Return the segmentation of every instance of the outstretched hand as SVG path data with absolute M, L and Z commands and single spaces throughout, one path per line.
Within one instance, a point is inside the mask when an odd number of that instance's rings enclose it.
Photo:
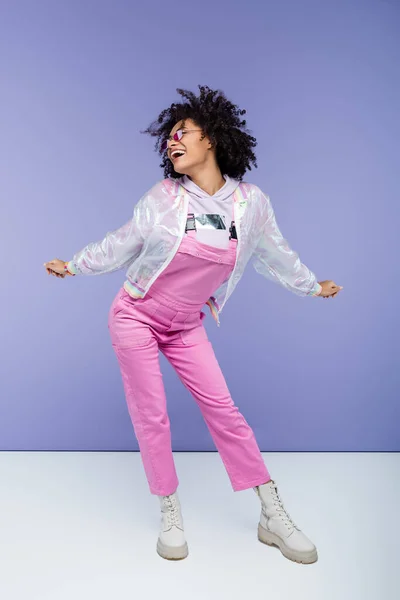
M 320 296 L 325 298 L 334 297 L 343 289 L 343 286 L 339 286 L 335 284 L 332 280 L 325 280 L 327 281 L 322 281 L 318 282 L 322 287 L 322 289 L 319 295 Z
M 66 273 L 64 269 L 65 261 L 63 261 L 59 259 L 53 259 L 53 260 L 43 264 L 46 269 L 48 274 L 63 278 L 67 275 L 71 275 L 70 273 Z

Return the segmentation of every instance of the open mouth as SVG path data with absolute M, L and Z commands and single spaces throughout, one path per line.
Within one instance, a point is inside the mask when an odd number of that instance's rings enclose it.
M 171 160 L 174 162 L 181 157 L 185 155 L 185 152 L 177 152 L 179 151 L 175 152 L 171 155 Z

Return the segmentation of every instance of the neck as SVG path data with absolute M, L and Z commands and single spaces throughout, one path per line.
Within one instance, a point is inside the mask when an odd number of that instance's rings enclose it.
M 215 194 L 224 186 L 226 182 L 222 175 L 220 170 L 217 165 L 212 166 L 208 165 L 206 168 L 197 167 L 195 172 L 189 172 L 185 174 L 199 187 L 204 191 L 211 196 Z

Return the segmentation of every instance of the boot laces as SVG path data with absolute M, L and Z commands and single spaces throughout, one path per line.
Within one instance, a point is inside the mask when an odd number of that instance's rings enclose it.
M 287 511 L 284 507 L 282 498 L 279 495 L 276 483 L 271 485 L 271 492 L 274 498 L 274 504 L 276 508 L 276 512 L 279 513 L 280 517 L 286 526 L 290 529 L 295 528 L 299 529 Z
M 165 496 L 164 499 L 164 505 L 166 508 L 166 515 L 167 519 L 168 527 L 174 526 L 180 527 L 179 512 L 176 499 L 174 496 Z

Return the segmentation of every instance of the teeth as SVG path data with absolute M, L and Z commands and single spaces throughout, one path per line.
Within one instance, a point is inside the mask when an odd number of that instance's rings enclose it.
M 186 153 L 183 151 L 174 151 L 171 156 L 173 157 L 177 155 L 181 156 L 182 155 Z

